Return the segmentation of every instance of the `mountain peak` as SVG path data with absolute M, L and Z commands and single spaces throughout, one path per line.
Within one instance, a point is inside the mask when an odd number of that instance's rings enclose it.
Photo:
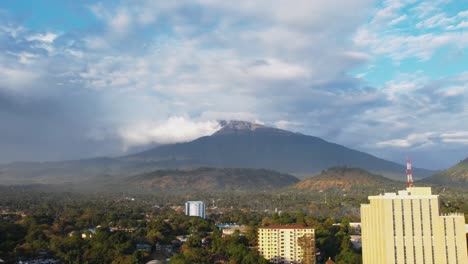
M 245 121 L 231 120 L 232 121 L 221 120 L 223 121 L 219 121 L 219 122 L 222 127 L 221 129 L 217 131 L 214 135 L 229 134 L 237 133 L 242 132 L 254 131 L 260 128 L 268 128 L 264 126 L 259 124 L 258 124 Z
M 248 121 L 233 120 L 229 121 L 223 120 L 219 121 L 219 122 L 223 127 L 224 128 L 242 130 L 254 130 L 258 128 L 264 128 L 265 126 L 256 123 L 246 122 Z

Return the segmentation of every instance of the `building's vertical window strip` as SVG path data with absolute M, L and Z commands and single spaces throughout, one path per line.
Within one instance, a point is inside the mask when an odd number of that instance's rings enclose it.
M 404 251 L 404 263 L 406 264 L 407 262 L 406 242 L 406 238 L 405 221 L 405 216 L 404 203 L 403 199 L 401 199 L 402 215 L 402 221 L 403 237 L 404 243 L 403 247 Z
M 432 205 L 431 200 L 427 201 L 429 202 L 430 222 L 430 224 L 431 240 L 432 258 L 432 263 L 435 264 L 435 252 L 434 245 L 433 228 L 433 224 L 432 209 Z
M 456 225 L 455 218 L 451 219 L 453 220 L 453 224 L 454 236 L 455 252 L 455 258 L 458 262 L 458 249 L 457 240 Z
M 412 228 L 411 233 L 412 231 L 412 236 L 413 254 L 413 262 L 416 263 L 416 254 L 415 237 L 415 233 L 414 216 L 414 211 L 413 204 L 415 200 L 413 199 L 410 200 L 411 216 L 411 220 Z
M 425 250 L 424 232 L 423 228 L 424 224 L 423 219 L 423 214 L 422 199 L 419 200 L 420 214 L 421 231 L 422 241 L 422 251 L 423 261 L 425 264 Z
M 396 225 L 395 208 L 395 201 L 396 200 L 392 199 L 392 217 L 393 229 L 393 233 L 394 251 L 394 255 L 395 263 L 398 263 L 397 252 L 397 247 L 396 230 Z
M 444 230 L 445 240 L 446 256 L 446 263 L 448 264 L 449 262 L 449 252 L 448 247 L 447 230 L 447 220 L 444 216 Z

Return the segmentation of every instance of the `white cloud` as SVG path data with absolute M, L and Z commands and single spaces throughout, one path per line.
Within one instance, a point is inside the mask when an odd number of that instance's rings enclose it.
M 22 64 L 31 64 L 34 60 L 34 59 L 39 57 L 39 55 L 32 53 L 24 51 L 23 52 L 15 53 L 11 52 L 7 52 L 7 53 L 15 56 L 18 58 L 18 62 Z
M 404 5 L 403 1 L 393 0 L 388 0 L 384 1 L 382 9 L 378 9 L 373 18 L 372 24 L 373 23 L 380 23 L 384 21 L 388 21 L 394 19 L 397 15 L 398 17 L 399 10 L 404 7 Z
M 114 32 L 117 32 L 121 34 L 127 33 L 130 27 L 131 23 L 131 18 L 129 14 L 124 10 L 120 10 L 119 12 L 110 18 L 109 24 Z
M 200 115 L 200 119 L 203 120 L 224 120 L 231 121 L 229 120 L 240 121 L 238 120 L 244 121 L 246 121 L 262 124 L 265 123 L 259 120 L 257 115 L 253 113 L 249 112 L 223 112 L 205 111 Z
M 420 146 L 425 146 L 432 145 L 433 143 L 432 137 L 433 137 L 435 133 L 433 132 L 425 132 L 427 133 L 422 133 L 416 134 L 418 133 L 408 135 L 406 138 L 400 139 L 389 140 L 380 142 L 377 143 L 377 146 L 382 147 L 391 147 L 408 148 L 417 146 L 422 147 Z
M 464 18 L 468 17 L 468 10 L 464 10 L 466 11 L 462 11 L 457 14 L 458 17 Z
M 453 23 L 457 20 L 456 19 L 455 17 L 446 17 L 446 15 L 442 13 L 439 13 L 423 21 L 416 24 L 417 29 L 418 28 L 428 28 L 428 29 L 432 28 L 445 26 L 449 24 Z
M 419 19 L 426 17 L 440 10 L 440 9 L 434 1 L 429 2 L 425 2 L 423 1 L 416 6 L 411 9 L 411 10 L 416 12 Z
M 260 63 L 255 64 L 248 68 L 248 72 L 251 76 L 255 78 L 259 78 L 265 80 L 284 80 L 302 78 L 307 77 L 308 73 L 307 69 L 299 65 L 295 65 L 280 61 L 276 59 L 270 59 L 268 60 L 264 60 Z
M 383 2 L 383 4 L 376 12 L 373 16 L 370 22 L 360 27 L 354 36 L 353 40 L 356 45 L 370 51 L 372 55 L 377 55 L 391 58 L 397 64 L 406 59 L 411 58 L 416 58 L 422 61 L 430 60 L 437 51 L 443 48 L 447 48 L 457 50 L 465 49 L 468 45 L 468 34 L 461 30 L 467 26 L 463 18 L 466 16 L 466 11 L 462 11 L 455 15 L 450 16 L 443 12 L 443 7 L 449 2 L 442 0 L 437 0 L 430 3 L 411 1 L 388 0 Z M 412 21 L 403 26 L 399 23 L 405 20 Z
M 454 132 L 443 133 L 439 136 L 441 137 L 443 142 L 448 143 L 452 143 L 467 144 L 468 146 L 468 132 L 466 131 L 458 131 Z
M 389 26 L 393 26 L 398 24 L 403 21 L 407 20 L 408 16 L 405 14 L 406 15 L 402 15 L 394 19 L 389 22 Z
M 466 28 L 468 27 L 468 21 L 461 21 L 460 23 L 456 25 L 453 25 L 447 26 L 448 31 L 449 30 L 456 30 Z
M 458 96 L 463 95 L 465 92 L 466 87 L 448 87 L 448 88 L 441 90 L 439 90 L 436 92 L 442 95 L 447 97 Z
M 31 41 L 37 41 L 49 43 L 53 43 L 54 41 L 59 35 L 51 32 L 48 32 L 43 34 L 37 33 L 39 34 L 33 34 L 29 36 L 26 36 L 26 40 Z
M 34 83 L 41 78 L 40 73 L 34 70 L 22 67 L 9 67 L 0 65 L 0 89 L 3 88 L 13 91 L 22 91 L 29 90 Z
M 464 137 L 468 138 L 468 131 L 459 131 L 457 132 L 452 132 L 442 133 L 441 136 L 445 138 L 455 138 Z
M 412 36 L 392 35 L 387 35 L 381 36 L 362 27 L 355 36 L 354 41 L 356 44 L 362 47 L 369 47 L 373 53 L 381 55 L 386 55 L 395 60 L 398 61 L 408 58 L 418 58 L 424 61 L 429 60 L 436 51 L 443 47 L 452 47 L 463 48 L 468 46 L 468 32 L 449 32 L 441 34 L 434 34 L 430 33 Z
M 172 117 L 162 122 L 148 121 L 142 121 L 128 125 L 124 128 L 120 129 L 119 134 L 122 139 L 123 139 L 125 148 L 144 145 L 152 143 L 164 144 L 189 141 L 204 136 L 211 135 L 222 127 L 220 125 L 217 121 L 197 121 L 191 120 L 185 117 Z
M 290 130 L 296 127 L 299 127 L 304 125 L 303 123 L 299 122 L 284 120 L 279 120 L 274 123 L 275 126 L 280 129 L 285 129 L 285 130 L 289 129 Z

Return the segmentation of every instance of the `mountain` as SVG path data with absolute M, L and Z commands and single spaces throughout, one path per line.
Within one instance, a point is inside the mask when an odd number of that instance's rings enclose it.
M 424 183 L 429 183 L 436 184 L 463 187 L 468 187 L 468 158 L 464 159 L 457 164 L 447 170 L 441 171 L 427 178 L 420 181 Z
M 373 174 L 359 168 L 333 167 L 307 179 L 303 180 L 295 185 L 294 188 L 300 190 L 314 191 L 329 190 L 343 190 L 347 191 L 352 190 L 375 189 L 381 189 L 404 188 L 405 184 L 401 182 L 394 181 L 379 175 Z
M 169 191 L 187 190 L 198 191 L 215 191 L 238 190 L 244 191 L 249 190 L 272 190 L 290 186 L 300 181 L 295 177 L 290 175 L 262 169 L 219 168 L 206 168 L 201 168 L 185 170 L 160 170 L 129 177 L 125 180 L 128 187 L 137 187 L 143 189 L 149 189 Z
M 141 173 L 156 169 L 150 164 L 141 164 L 138 162 L 128 162 L 124 160 L 113 158 L 94 158 L 90 159 L 63 161 L 41 162 L 16 162 L 0 166 L 0 184 L 47 184 L 51 183 L 55 184 L 70 183 L 87 183 L 101 181 L 105 178 L 123 177 L 134 174 Z
M 165 145 L 159 146 L 146 151 L 122 157 L 112 158 L 99 158 L 79 160 L 50 162 L 18 162 L 0 166 L 0 184 L 70 183 L 76 183 L 100 181 L 113 178 L 122 179 L 128 176 L 164 169 L 183 169 L 204 167 L 267 169 L 297 175 L 310 175 L 335 166 L 345 166 L 362 168 L 376 174 L 380 174 L 396 180 L 406 180 L 405 172 L 406 168 L 402 165 L 392 162 L 315 137 L 242 121 L 221 122 L 222 128 L 212 135 L 199 138 L 189 142 Z M 432 175 L 433 171 L 422 169 L 412 168 L 416 179 Z
M 206 166 L 213 167 L 264 168 L 297 175 L 316 173 L 328 168 L 336 166 L 342 166 L 359 167 L 396 180 L 405 180 L 405 166 L 378 158 L 369 154 L 348 148 L 334 143 L 328 142 L 320 138 L 241 121 L 231 121 L 224 124 L 223 128 L 210 136 L 202 137 L 191 142 L 166 145 L 123 158 L 127 161 L 151 162 L 165 168 L 196 167 Z M 414 174 L 417 179 L 429 176 L 434 172 L 428 170 L 414 168 Z

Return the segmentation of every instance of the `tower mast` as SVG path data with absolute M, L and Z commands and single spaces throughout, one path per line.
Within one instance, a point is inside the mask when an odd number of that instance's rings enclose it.
M 408 187 L 413 187 L 412 169 L 411 161 L 408 157 L 406 160 L 407 164 L 407 168 L 406 173 L 407 171 L 407 177 Z

